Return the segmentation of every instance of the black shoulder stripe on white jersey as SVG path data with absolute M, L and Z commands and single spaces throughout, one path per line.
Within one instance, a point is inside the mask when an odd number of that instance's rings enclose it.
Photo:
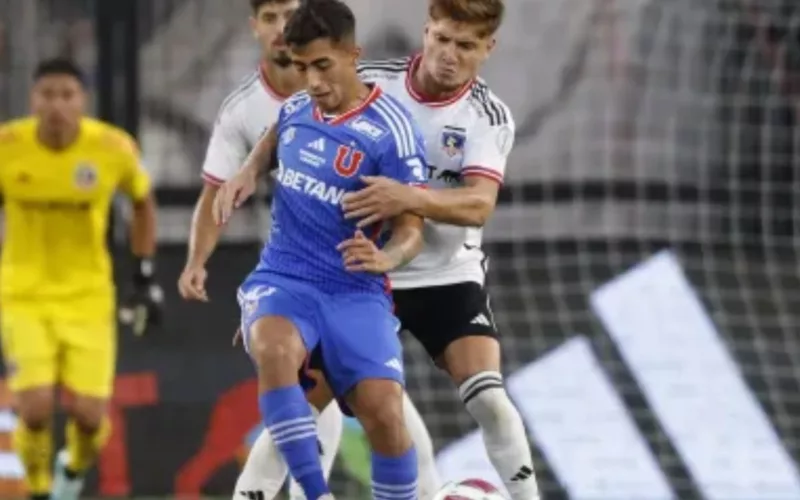
M 259 81 L 259 74 L 257 71 L 242 81 L 239 87 L 227 96 L 220 107 L 220 114 L 224 113 L 225 110 L 239 102 L 246 96 L 249 90 L 253 88 L 254 84 Z
M 473 86 L 471 90 L 471 98 L 482 108 L 488 119 L 491 126 L 501 126 L 509 123 L 510 113 L 506 105 L 501 100 L 494 96 L 486 84 L 481 81 L 477 81 Z
M 493 95 L 487 85 L 481 81 L 477 81 L 473 86 L 471 90 L 471 98 L 480 106 L 487 117 L 491 126 L 500 126 L 509 123 L 509 113 L 505 104 L 503 103 Z
M 359 63 L 358 68 L 359 73 L 371 71 L 379 71 L 393 73 L 398 73 L 406 71 L 409 65 L 411 59 L 408 56 L 403 58 L 399 58 L 386 60 L 370 61 L 363 61 Z

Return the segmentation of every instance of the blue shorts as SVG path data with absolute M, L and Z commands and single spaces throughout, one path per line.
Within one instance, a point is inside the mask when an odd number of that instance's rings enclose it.
M 309 353 L 319 348 L 324 362 L 326 377 L 336 397 L 340 400 L 361 381 L 368 379 L 390 379 L 404 385 L 402 347 L 398 334 L 400 326 L 399 320 L 393 315 L 391 300 L 388 296 L 365 293 L 342 293 L 334 295 L 321 292 L 311 285 L 279 275 L 258 271 L 248 276 L 238 291 L 238 299 L 241 310 L 241 324 L 245 349 L 249 351 L 250 326 L 258 319 L 265 316 L 281 316 L 291 321 L 298 330 Z

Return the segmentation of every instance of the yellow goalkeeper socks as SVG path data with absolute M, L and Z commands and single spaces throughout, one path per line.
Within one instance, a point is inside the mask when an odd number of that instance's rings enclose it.
M 96 432 L 88 433 L 81 429 L 74 420 L 70 419 L 67 424 L 66 431 L 66 447 L 69 459 L 67 466 L 68 472 L 78 475 L 85 473 L 95 462 L 99 453 L 109 438 L 111 429 L 110 421 L 105 417 L 100 427 Z
M 25 468 L 28 493 L 33 496 L 49 495 L 52 482 L 51 461 L 53 450 L 53 438 L 50 426 L 37 430 L 30 429 L 20 420 L 13 434 L 14 449 Z

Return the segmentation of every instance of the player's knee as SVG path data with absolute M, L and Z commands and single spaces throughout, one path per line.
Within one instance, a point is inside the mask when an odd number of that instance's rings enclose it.
M 101 427 L 107 411 L 107 402 L 103 399 L 91 397 L 76 396 L 69 412 L 70 416 L 81 431 L 85 433 L 90 434 L 98 431 Z
M 405 431 L 405 421 L 403 403 L 403 391 L 401 385 L 388 381 L 370 381 L 373 387 L 363 387 L 356 401 L 352 406 L 358 417 L 366 434 L 373 436 L 380 436 L 381 440 L 390 442 L 397 441 L 404 441 Z
M 397 404 L 389 404 L 373 407 L 371 412 L 363 414 L 358 418 L 374 450 L 380 453 L 393 455 L 407 450 L 412 444 L 406 428 L 402 412 Z
M 397 401 L 390 400 L 381 405 L 375 405 L 370 408 L 370 414 L 372 416 L 367 418 L 371 427 L 385 431 L 402 428 L 405 426 L 405 421 L 401 406 Z
M 263 318 L 252 325 L 249 339 L 250 353 L 257 365 L 263 369 L 272 369 L 277 371 L 296 370 L 301 366 L 306 355 L 306 350 L 302 340 L 291 322 L 282 318 L 274 317 Z
M 460 338 L 450 343 L 436 360 L 437 366 L 445 370 L 456 384 L 461 386 L 469 380 L 478 377 L 483 374 L 499 372 L 501 355 L 499 342 L 494 338 L 489 336 L 475 335 Z
M 502 375 L 498 372 L 486 371 L 473 376 L 463 382 L 459 388 L 459 394 L 471 416 L 484 428 L 502 425 L 509 418 L 513 418 L 518 412 L 509 397 L 503 383 Z
M 52 418 L 55 406 L 55 396 L 52 388 L 37 388 L 19 392 L 15 395 L 16 403 L 16 410 L 19 417 L 30 430 L 39 430 L 48 426 Z

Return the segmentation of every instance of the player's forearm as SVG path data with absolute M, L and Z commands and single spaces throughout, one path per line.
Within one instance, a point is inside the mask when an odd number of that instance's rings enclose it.
M 154 196 L 151 194 L 142 200 L 135 202 L 134 205 L 130 239 L 131 251 L 134 256 L 138 258 L 151 258 L 155 255 L 157 243 L 156 240 L 157 226 L 156 205 Z
M 394 228 L 390 239 L 381 250 L 388 255 L 393 263 L 393 270 L 402 267 L 407 264 L 417 256 L 421 250 L 423 245 L 422 225 L 421 220 L 419 224 L 407 225 L 401 225 Z
M 485 192 L 474 187 L 469 186 L 457 188 L 436 190 L 432 189 L 418 191 L 419 201 L 413 211 L 420 216 L 435 221 L 459 226 L 476 227 L 482 227 L 489 219 L 494 209 L 495 199 Z
M 277 146 L 277 130 L 273 125 L 267 133 L 262 136 L 253 148 L 246 159 L 242 169 L 250 172 L 256 177 L 274 168 L 272 162 Z
M 213 218 L 212 207 L 218 187 L 206 183 L 203 189 L 194 210 L 190 231 L 189 248 L 187 259 L 187 266 L 204 266 L 213 253 L 218 243 L 221 233 L 221 227 L 216 224 Z

